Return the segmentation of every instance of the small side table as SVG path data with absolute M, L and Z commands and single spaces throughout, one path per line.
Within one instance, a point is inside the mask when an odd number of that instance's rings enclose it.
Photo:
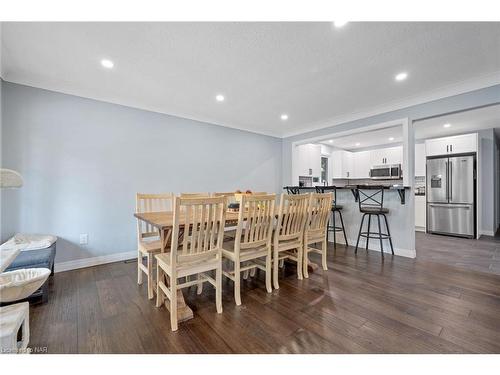
M 25 353 L 29 342 L 29 302 L 23 302 L 21 303 L 0 307 L 0 353 L 4 354 L 13 353 Z M 21 341 L 17 342 L 18 332 L 22 326 L 22 337 Z

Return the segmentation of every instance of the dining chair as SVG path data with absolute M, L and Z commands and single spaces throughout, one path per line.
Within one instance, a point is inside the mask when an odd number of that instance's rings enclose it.
M 137 220 L 138 254 L 137 262 L 138 266 L 138 272 L 137 281 L 140 286 L 143 282 L 143 272 L 147 277 L 148 298 L 152 300 L 154 291 L 153 271 L 154 255 L 162 250 L 158 230 L 153 227 L 149 224 L 141 220 Z M 155 194 L 148 194 L 136 193 L 136 213 L 172 211 L 173 193 Z M 146 259 L 146 265 L 143 264 L 144 256 Z
M 177 315 L 177 290 L 201 283 L 208 282 L 214 286 L 216 291 L 216 309 L 218 313 L 222 313 L 222 249 L 226 210 L 226 197 L 200 198 L 189 198 L 175 197 L 174 202 L 173 227 L 170 253 L 156 254 L 157 264 L 157 295 L 156 306 L 160 307 L 164 302 L 165 297 L 169 299 L 171 328 L 175 332 L 178 328 Z M 197 276 L 196 280 L 179 282 L 179 278 L 186 278 L 193 275 Z M 208 274 L 209 271 L 215 271 L 215 279 Z M 164 276 L 169 278 L 168 286 Z
M 278 274 L 279 263 L 287 259 L 291 259 L 297 263 L 297 276 L 299 280 L 303 279 L 302 266 L 303 258 L 304 232 L 305 224 L 307 217 L 307 211 L 310 199 L 309 194 L 292 195 L 286 194 L 281 194 L 276 227 L 274 231 L 273 246 L 273 283 L 275 289 L 279 289 Z
M 304 249 L 303 272 L 304 277 L 308 278 L 309 274 L 308 273 L 309 252 L 314 252 L 322 254 L 322 266 L 324 270 L 327 270 L 327 239 L 328 219 L 333 198 L 333 193 L 329 193 L 311 193 L 310 195 L 304 233 Z M 309 246 L 317 243 L 321 243 L 321 249 Z
M 241 201 L 235 238 L 233 247 L 229 249 L 224 247 L 222 251 L 223 257 L 229 260 L 233 264 L 233 269 L 229 271 L 223 271 L 223 275 L 234 282 L 234 296 L 236 305 L 241 305 L 241 273 L 249 270 L 260 269 L 265 271 L 265 278 L 266 288 L 268 293 L 272 292 L 271 274 L 272 270 L 272 255 L 271 250 L 272 232 L 275 216 L 275 201 L 276 197 L 273 193 L 272 195 L 261 196 L 245 195 L 241 196 Z M 265 258 L 264 262 L 261 258 Z
M 182 193 L 181 192 L 180 197 L 185 198 L 206 198 L 210 197 L 210 194 L 208 193 Z

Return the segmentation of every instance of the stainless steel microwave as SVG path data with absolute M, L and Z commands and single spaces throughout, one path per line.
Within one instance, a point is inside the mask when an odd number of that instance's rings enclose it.
M 390 164 L 384 165 L 373 166 L 370 171 L 370 178 L 373 179 L 387 180 L 388 179 L 401 179 L 402 175 L 401 164 Z

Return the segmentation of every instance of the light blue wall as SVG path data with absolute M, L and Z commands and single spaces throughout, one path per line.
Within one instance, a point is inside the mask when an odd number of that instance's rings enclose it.
M 281 140 L 280 139 L 175 117 L 4 82 L 3 87 L 3 166 L 20 171 L 24 178 L 24 185 L 21 189 L 4 191 L 2 239 L 16 232 L 50 233 L 59 236 L 57 262 L 73 260 L 136 250 L 135 223 L 133 216 L 135 192 L 228 191 L 239 189 L 250 189 L 260 191 L 281 192 L 282 180 Z M 83 247 L 78 244 L 80 233 L 89 233 L 89 245 Z
M 483 106 L 500 103 L 500 84 L 491 87 L 421 104 L 390 112 L 333 126 L 283 139 L 282 148 L 283 172 L 283 181 L 284 185 L 292 184 L 292 143 L 312 138 L 331 135 L 348 130 L 361 129 L 367 126 L 405 118 L 409 119 L 412 140 L 409 152 L 409 172 L 413 173 L 414 153 L 414 146 L 412 122 L 421 119 Z M 395 247 L 406 251 L 415 249 L 414 216 L 414 196 L 410 194 L 407 204 L 399 206 L 393 210 L 389 216 L 389 224 L 403 229 L 399 233 L 393 230 L 395 243 Z M 359 228 L 359 222 L 355 220 L 347 224 Z

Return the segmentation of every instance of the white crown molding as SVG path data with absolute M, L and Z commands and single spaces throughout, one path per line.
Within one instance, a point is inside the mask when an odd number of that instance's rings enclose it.
M 95 96 L 79 94 L 51 85 L 46 85 L 33 82 L 29 82 L 22 79 L 18 79 L 8 74 L 2 79 L 6 82 L 53 92 L 101 102 L 150 112 L 194 121 L 211 125 L 233 129 L 255 134 L 268 136 L 276 138 L 283 138 L 280 134 L 272 132 L 251 130 L 222 122 L 209 118 L 202 119 L 192 115 L 181 112 L 166 112 L 165 110 L 155 106 L 141 105 L 130 103 L 126 100 L 117 100 Z
M 353 121 L 359 120 L 378 115 L 399 110 L 413 106 L 422 104 L 466 93 L 500 84 L 500 70 L 491 74 L 486 75 L 473 79 L 464 81 L 433 90 L 421 95 L 407 98 L 369 109 L 359 112 L 335 117 L 325 121 L 305 125 L 302 129 L 286 133 L 281 138 L 286 138 L 304 134 L 313 131 L 320 130 Z
M 359 120 L 429 102 L 489 87 L 500 84 L 500 71 L 497 72 L 443 87 L 439 89 L 433 90 L 421 95 L 407 98 L 367 109 L 367 110 L 334 117 L 328 120 L 304 125 L 301 129 L 281 134 L 275 132 L 251 130 L 209 118 L 202 119 L 182 112 L 169 113 L 164 110 L 154 106 L 136 105 L 123 101 L 113 100 L 85 95 L 78 95 L 69 91 L 48 85 L 42 85 L 31 82 L 26 82 L 21 79 L 4 74 L 2 79 L 7 82 L 83 98 L 127 107 L 181 118 L 256 134 L 268 136 L 282 139 L 332 127 L 353 121 Z
M 94 257 L 74 260 L 70 261 L 55 263 L 54 270 L 56 273 L 61 272 L 77 269 L 95 266 L 98 265 L 110 263 L 132 259 L 137 257 L 137 251 L 131 251 L 127 252 L 124 252 Z

